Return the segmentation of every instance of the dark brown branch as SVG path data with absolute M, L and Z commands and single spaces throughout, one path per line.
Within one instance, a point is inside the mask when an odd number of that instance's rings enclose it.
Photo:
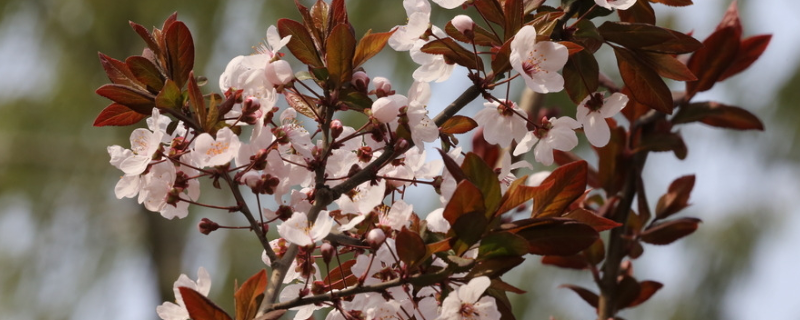
M 237 185 L 230 176 L 229 172 L 226 172 L 220 176 L 227 182 L 233 194 L 238 206 L 239 211 L 245 216 L 254 232 L 265 250 L 268 257 L 273 261 L 277 260 L 277 256 L 270 245 L 265 233 L 263 231 L 263 227 L 260 222 L 256 220 L 246 203 L 240 190 Z

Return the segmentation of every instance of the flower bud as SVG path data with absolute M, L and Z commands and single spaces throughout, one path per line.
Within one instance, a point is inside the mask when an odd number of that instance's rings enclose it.
M 352 76 L 351 83 L 358 91 L 366 93 L 368 91 L 368 87 L 370 80 L 369 76 L 363 71 L 356 71 Z
M 474 25 L 475 25 L 473 21 L 469 16 L 465 15 L 456 15 L 451 21 L 454 27 L 460 32 L 471 39 L 474 35 L 473 31 Z
M 332 259 L 333 255 L 336 253 L 335 249 L 331 244 L 327 243 L 323 243 L 320 248 L 321 254 L 325 263 L 329 264 Z
M 331 123 L 330 130 L 331 128 L 331 135 L 333 139 L 337 139 L 341 134 L 343 131 L 343 127 L 342 122 L 338 119 L 334 119 Z
M 205 235 L 207 235 L 216 230 L 219 228 L 219 225 L 216 223 L 207 218 L 202 218 L 200 223 L 198 224 L 198 228 L 201 233 Z
M 369 231 L 366 238 L 367 242 L 373 250 L 377 250 L 385 242 L 386 236 L 383 230 L 379 228 L 376 228 Z
M 379 97 L 383 97 L 388 96 L 395 94 L 395 91 L 392 90 L 392 86 L 390 81 L 386 78 L 382 77 L 375 77 L 373 79 L 375 87 L 374 93 Z

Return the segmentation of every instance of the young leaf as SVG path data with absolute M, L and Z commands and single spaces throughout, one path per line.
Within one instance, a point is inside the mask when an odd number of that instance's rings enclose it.
M 298 112 L 304 115 L 310 119 L 315 119 L 317 118 L 314 112 L 313 106 L 308 103 L 312 101 L 310 97 L 298 95 L 298 94 L 291 90 L 284 90 L 283 92 L 286 100 L 290 107 L 294 109 Z
M 135 124 L 149 116 L 144 114 L 136 112 L 125 106 L 117 103 L 112 103 L 101 111 L 101 112 L 94 121 L 93 126 L 97 127 L 108 126 L 125 126 Z
M 523 24 L 524 7 L 522 0 L 505 0 L 503 7 L 505 22 L 504 26 L 505 38 L 504 40 L 508 40 L 514 36 L 521 28 Z
M 428 256 L 425 244 L 420 235 L 403 227 L 401 231 L 397 233 L 397 237 L 396 240 L 398 244 L 396 248 L 399 259 L 403 262 L 412 270 L 419 264 L 423 262 Z
M 542 183 L 539 187 L 525 187 L 534 189 L 534 202 L 531 216 L 536 218 L 561 216 L 563 212 L 572 202 L 583 194 L 586 189 L 587 173 L 587 163 L 584 161 L 578 161 L 560 167 L 553 171 Z
M 329 74 L 329 79 L 333 82 L 334 88 L 340 88 L 342 84 L 349 83 L 352 76 L 353 68 L 353 63 L 356 47 L 356 41 L 351 26 L 344 24 L 339 24 L 334 27 L 326 43 L 326 61 Z
M 481 192 L 483 196 L 487 217 L 492 216 L 495 211 L 499 206 L 502 197 L 500 185 L 497 179 L 497 174 L 479 157 L 474 153 L 470 152 L 466 156 L 461 166 L 462 171 L 464 172 L 468 180 L 474 184 Z
M 449 21 L 445 26 L 445 31 L 447 35 L 458 41 L 466 43 L 474 43 L 477 45 L 491 47 L 497 46 L 497 47 L 501 46 L 503 42 L 493 33 L 476 24 L 473 27 L 474 38 L 472 40 L 459 31 L 453 26 L 452 21 Z
M 189 99 L 192 109 L 195 114 L 195 118 L 199 124 L 204 124 L 207 117 L 207 110 L 205 104 L 204 98 L 196 81 L 194 76 L 193 71 L 191 71 L 189 77 L 188 87 Z M 202 128 L 206 131 L 211 128 Z
M 355 53 L 353 58 L 352 67 L 355 69 L 374 56 L 384 48 L 388 40 L 395 30 L 388 32 L 371 34 L 371 29 L 363 36 L 356 46 Z
M 125 62 L 131 72 L 136 78 L 140 82 L 145 85 L 147 90 L 154 93 L 159 91 L 163 88 L 165 80 L 164 76 L 154 64 L 148 59 L 142 56 L 132 56 L 127 58 Z
M 329 18 L 328 17 L 329 22 L 329 26 L 334 26 L 334 27 L 338 25 L 343 24 L 349 25 L 346 8 L 344 0 L 333 0 L 330 5 Z
M 125 106 L 136 112 L 146 115 L 152 115 L 152 108 L 155 107 L 155 97 L 148 92 L 117 84 L 106 84 L 97 89 L 96 93 L 117 103 Z
M 629 163 L 628 157 L 625 157 L 627 138 L 627 134 L 625 129 L 621 127 L 616 127 L 611 129 L 611 137 L 609 142 L 606 146 L 599 148 L 593 147 L 598 155 L 598 168 L 605 168 L 598 171 L 598 178 L 606 194 L 616 194 L 622 187 L 624 180 L 622 175 L 616 174 L 621 168 L 625 168 Z M 631 108 L 631 99 L 624 110 Z
M 571 40 L 579 44 L 588 50 L 592 53 L 596 52 L 602 45 L 605 39 L 601 36 L 596 27 L 590 20 L 586 19 L 582 19 L 577 22 L 576 26 L 577 30 L 572 34 Z
M 145 27 L 139 24 L 129 21 L 129 24 L 136 33 L 144 40 L 148 47 L 154 52 L 156 56 L 160 55 L 162 50 L 158 45 L 155 40 L 149 32 Z
M 766 49 L 771 39 L 772 35 L 757 35 L 745 39 L 741 41 L 739 50 L 736 57 L 732 63 L 719 78 L 718 81 L 722 81 L 746 69 L 759 58 Z
M 262 269 L 243 283 L 241 287 L 234 293 L 235 307 L 235 320 L 247 320 L 255 318 L 260 302 L 267 284 L 266 270 Z
M 635 50 L 636 54 L 640 59 L 654 70 L 661 76 L 667 78 L 679 81 L 695 81 L 697 79 L 688 68 L 671 54 L 667 54 L 652 52 Z
M 621 21 L 631 23 L 643 23 L 653 25 L 656 23 L 655 13 L 649 1 L 645 0 L 637 0 L 633 6 L 626 10 L 616 10 L 618 14 Z
M 641 240 L 649 244 L 664 245 L 671 243 L 692 233 L 697 229 L 701 220 L 696 218 L 681 218 L 675 220 L 665 221 L 657 224 L 645 230 L 640 236 Z
M 618 227 L 622 226 L 622 224 L 606 218 L 600 216 L 590 211 L 585 209 L 580 208 L 571 211 L 562 217 L 573 219 L 577 221 L 585 224 L 593 228 L 599 232 L 612 229 Z
M 98 54 L 101 64 L 105 71 L 111 83 L 143 90 L 145 89 L 144 85 L 137 80 L 134 74 L 131 72 L 126 63 L 120 61 L 98 52 Z
M 459 183 L 466 178 L 464 173 L 459 166 L 447 153 L 442 150 L 437 148 L 437 150 L 440 154 L 444 163 L 445 167 L 451 175 L 455 179 L 457 183 Z
M 350 286 L 357 285 L 358 280 L 353 274 L 351 270 L 352 266 L 356 264 L 356 260 L 347 260 L 340 265 L 329 272 L 327 277 L 322 281 L 325 283 L 331 283 L 332 289 L 340 290 Z
M 490 21 L 498 25 L 503 26 L 505 25 L 505 19 L 502 5 L 496 0 L 477 0 L 473 2 L 475 6 L 481 15 L 486 17 Z
M 617 285 L 617 294 L 616 305 L 617 309 L 623 309 L 629 306 L 633 302 L 640 296 L 641 288 L 639 283 L 633 277 L 624 275 Z
M 699 121 L 710 126 L 740 130 L 764 130 L 764 125 L 755 115 L 744 109 L 715 102 L 700 102 L 690 104 L 680 108 L 672 120 L 673 124 L 678 124 Z
M 483 214 L 486 211 L 484 205 L 483 197 L 480 190 L 473 185 L 470 181 L 461 181 L 457 186 L 450 200 L 444 209 L 443 216 L 451 225 L 454 225 L 458 218 L 467 213 L 477 211 Z
M 563 69 L 563 75 L 565 84 L 564 86 L 570 98 L 574 103 L 578 104 L 584 100 L 584 98 L 597 90 L 599 83 L 599 67 L 597 62 L 592 53 L 586 50 L 582 50 L 570 56 Z
M 524 238 L 528 241 L 528 253 L 536 255 L 550 255 L 567 256 L 576 254 L 592 245 L 599 237 L 599 233 L 589 226 L 581 223 L 573 222 L 564 222 L 566 223 L 549 224 L 541 225 L 525 228 L 517 232 L 518 235 Z
M 155 102 L 156 107 L 161 109 L 165 109 L 180 110 L 183 106 L 184 102 L 182 92 L 175 83 L 175 82 L 170 79 L 167 79 L 163 87 L 156 97 Z
M 182 297 L 187 310 L 191 319 L 196 320 L 232 320 L 230 316 L 217 306 L 210 300 L 198 292 L 188 287 L 178 287 L 179 291 Z
M 676 213 L 689 206 L 688 201 L 695 182 L 695 175 L 687 175 L 674 180 L 670 185 L 667 193 L 662 196 L 659 200 L 656 207 L 656 219 L 664 219 Z
M 510 55 L 511 51 L 510 44 L 512 40 L 509 40 L 504 43 L 493 57 L 491 63 L 492 70 L 494 74 L 501 74 L 506 72 L 512 69 L 512 66 L 510 64 Z
M 525 259 L 519 256 L 508 256 L 506 257 L 489 259 L 480 261 L 478 261 L 474 267 L 470 270 L 466 278 L 473 278 L 482 276 L 486 276 L 492 278 L 498 278 L 515 267 L 522 263 Z M 505 317 L 500 319 L 506 319 Z
M 278 20 L 277 25 L 280 36 L 285 37 L 291 35 L 291 38 L 287 45 L 287 47 L 294 56 L 302 62 L 313 67 L 320 68 L 324 67 L 310 34 L 303 24 L 293 20 L 284 18 Z
M 701 43 L 692 37 L 682 33 L 650 24 L 642 23 L 631 23 L 606 21 L 597 29 L 605 40 L 619 44 L 630 49 L 636 49 L 661 53 L 674 54 L 680 54 L 693 52 L 704 46 Z
M 562 268 L 580 270 L 588 269 L 589 265 L 587 263 L 585 258 L 579 255 L 563 256 L 554 256 L 548 255 L 542 257 L 541 262 L 543 264 L 556 266 Z
M 179 88 L 182 88 L 187 81 L 193 68 L 195 56 L 193 40 L 190 32 L 187 26 L 183 22 L 177 21 L 169 26 L 165 31 L 165 40 L 167 55 L 168 74 L 169 78 L 176 82 Z
M 663 287 L 663 284 L 659 283 L 660 282 L 646 280 L 639 283 L 640 291 L 638 297 L 629 303 L 627 307 L 634 307 L 639 305 L 645 302 L 651 298 L 657 291 Z
M 558 287 L 569 289 L 576 293 L 586 302 L 593 307 L 597 308 L 599 299 L 597 294 L 594 293 L 589 290 L 582 287 L 573 285 L 566 284 Z
M 462 134 L 470 131 L 474 129 L 478 126 L 476 122 L 472 119 L 468 117 L 464 116 L 456 115 L 446 121 L 439 129 L 441 133 L 448 134 Z
M 697 81 L 689 82 L 686 83 L 687 99 L 693 97 L 695 93 L 709 90 L 721 77 L 726 70 L 732 66 L 738 54 L 740 40 L 734 27 L 726 27 L 717 30 L 708 37 L 703 43 L 703 47 L 695 52 L 688 61 L 687 66 L 698 79 Z
M 528 251 L 528 244 L 525 239 L 515 234 L 508 232 L 491 233 L 483 238 L 479 247 L 478 260 L 488 259 L 501 257 L 518 256 L 524 256 Z
M 473 52 L 467 50 L 457 43 L 451 38 L 447 38 L 439 39 L 429 42 L 422 47 L 420 51 L 427 53 L 444 55 L 446 60 L 474 70 L 483 70 L 483 64 L 480 58 L 476 56 Z
M 666 4 L 664 5 L 671 6 L 688 6 L 693 4 L 692 0 L 652 0 L 652 2 Z
M 453 230 L 456 236 L 451 241 L 452 248 L 459 256 L 465 252 L 474 244 L 481 240 L 483 234 L 489 226 L 489 222 L 485 215 L 485 213 L 480 211 L 471 211 L 463 214 L 458 217 L 455 222 L 451 224 Z
M 631 92 L 635 100 L 654 109 L 668 114 L 672 114 L 673 104 L 672 94 L 670 90 L 658 74 L 654 70 L 644 63 L 630 50 L 622 47 L 612 46 L 615 54 L 622 79 Z

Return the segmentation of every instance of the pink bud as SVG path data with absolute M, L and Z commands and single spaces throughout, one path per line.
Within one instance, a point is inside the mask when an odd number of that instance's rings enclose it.
M 395 93 L 392 89 L 391 82 L 387 79 L 383 77 L 376 77 L 373 78 L 375 89 L 375 94 L 379 97 L 383 97 L 391 95 Z
M 386 238 L 386 236 L 383 230 L 378 228 L 377 228 L 370 230 L 366 238 L 367 242 L 373 250 L 376 250 L 382 245 Z
M 343 127 L 342 122 L 338 119 L 334 119 L 331 123 L 330 130 L 331 128 L 331 136 L 335 139 L 339 137 L 343 131 Z
M 363 71 L 355 71 L 352 76 L 351 83 L 356 89 L 357 90 L 363 92 L 367 92 L 370 79 L 368 75 Z
M 457 15 L 450 21 L 456 29 L 463 34 L 467 35 L 471 34 L 474 27 L 474 22 L 469 16 L 465 15 Z
M 200 232 L 206 235 L 218 229 L 219 227 L 220 226 L 216 223 L 207 218 L 202 218 L 200 223 L 198 224 L 198 228 Z
M 327 243 L 323 243 L 320 249 L 323 259 L 326 264 L 330 263 L 334 254 L 336 253 L 335 249 L 331 244 Z

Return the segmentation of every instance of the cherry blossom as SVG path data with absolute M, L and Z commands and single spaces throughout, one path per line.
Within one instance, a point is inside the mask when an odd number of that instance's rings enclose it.
M 568 49 L 563 45 L 549 41 L 536 41 L 537 32 L 534 27 L 529 25 L 521 28 L 512 41 L 511 44 L 510 64 L 524 79 L 528 88 L 539 93 L 557 92 L 562 90 L 564 85 L 564 79 L 557 71 L 565 65 L 568 59 Z
M 535 160 L 545 165 L 550 165 L 554 162 L 553 153 L 553 149 L 564 151 L 568 151 L 577 146 L 578 140 L 574 130 L 580 127 L 580 124 L 575 120 L 569 117 L 563 117 L 557 118 L 553 117 L 548 120 L 543 118 L 542 125 L 532 132 L 528 132 L 525 136 L 519 143 L 513 153 L 515 156 L 530 151 L 535 145 L 534 152 Z
M 319 212 L 318 216 L 313 226 L 309 226 L 309 222 L 305 213 L 301 212 L 295 212 L 290 219 L 278 226 L 278 232 L 282 238 L 299 246 L 309 246 L 329 235 L 334 220 L 329 216 L 328 212 L 323 210 Z
M 495 299 L 491 297 L 485 296 L 481 298 L 481 296 L 491 284 L 491 280 L 485 276 L 471 279 L 468 284 L 460 287 L 456 290 L 452 291 L 443 302 L 441 312 L 437 320 L 482 319 L 488 320 L 493 319 L 500 319 L 501 315 L 498 310 Z
M 607 9 L 611 9 L 624 10 L 628 9 L 634 5 L 638 0 L 594 0 L 597 5 Z
M 127 150 L 119 146 L 110 146 L 107 150 L 111 158 L 110 163 L 114 166 L 123 171 L 127 176 L 135 176 L 143 173 L 162 147 L 162 141 L 167 133 L 161 128 L 163 120 L 159 121 L 154 120 L 149 122 L 149 129 L 139 128 L 134 130 L 130 137 L 131 149 Z M 151 119 L 161 119 L 160 111 L 153 107 Z
M 241 143 L 239 139 L 230 128 L 226 127 L 217 131 L 215 139 L 209 133 L 204 133 L 198 136 L 195 142 L 195 148 L 194 152 L 196 161 L 199 167 L 214 166 L 219 166 L 228 164 L 238 154 Z
M 428 82 L 441 82 L 449 79 L 456 65 L 445 62 L 444 55 L 430 54 L 421 51 L 422 47 L 429 41 L 421 40 L 417 40 L 409 52 L 412 59 L 416 63 L 420 65 L 412 74 L 415 81 Z M 431 29 L 433 34 L 440 38 L 447 38 L 446 33 L 434 25 Z
M 610 139 L 610 130 L 605 118 L 612 117 L 621 111 L 626 105 L 629 100 L 627 96 L 618 92 L 607 98 L 603 99 L 603 93 L 595 93 L 588 96 L 578 105 L 577 109 L 576 120 L 583 126 L 585 135 L 591 144 L 596 147 L 602 147 L 606 145 Z
M 419 38 L 429 29 L 430 21 L 431 8 L 428 0 L 404 0 L 403 4 L 407 14 L 408 22 L 405 26 L 398 26 L 395 31 L 389 39 L 388 43 L 395 51 L 407 51 L 411 49 Z
M 432 0 L 440 6 L 446 9 L 453 9 L 464 4 L 467 0 Z
M 520 109 L 516 103 L 505 100 L 488 102 L 484 103 L 485 109 L 480 110 L 474 117 L 475 121 L 480 125 L 484 127 L 483 135 L 487 142 L 498 145 L 504 148 L 509 146 L 513 140 L 519 141 L 527 133 L 526 120 L 522 117 L 527 115 L 524 110 Z
M 430 84 L 423 82 L 414 82 L 409 91 L 408 96 L 409 100 L 408 109 L 406 113 L 409 121 L 408 124 L 410 128 L 412 139 L 416 147 L 420 149 L 424 148 L 424 142 L 432 142 L 439 138 L 439 132 L 438 128 L 432 119 L 428 115 L 427 105 L 431 95 Z
M 190 318 L 181 294 L 178 288 L 181 287 L 186 287 L 192 289 L 205 296 L 207 296 L 210 290 L 211 282 L 211 278 L 208 272 L 205 268 L 201 267 L 198 270 L 198 278 L 196 282 L 191 280 L 186 274 L 181 274 L 178 279 L 173 283 L 173 289 L 176 303 L 170 302 L 165 302 L 156 308 L 156 311 L 159 317 L 164 320 L 185 320 Z
M 377 185 L 372 185 L 368 181 L 356 187 L 354 194 L 350 195 L 345 194 L 335 201 L 341 210 L 343 214 L 357 214 L 350 221 L 342 225 L 339 229 L 342 231 L 346 231 L 352 228 L 365 219 L 368 214 L 377 206 L 382 204 L 386 188 L 386 179 L 380 181 Z

